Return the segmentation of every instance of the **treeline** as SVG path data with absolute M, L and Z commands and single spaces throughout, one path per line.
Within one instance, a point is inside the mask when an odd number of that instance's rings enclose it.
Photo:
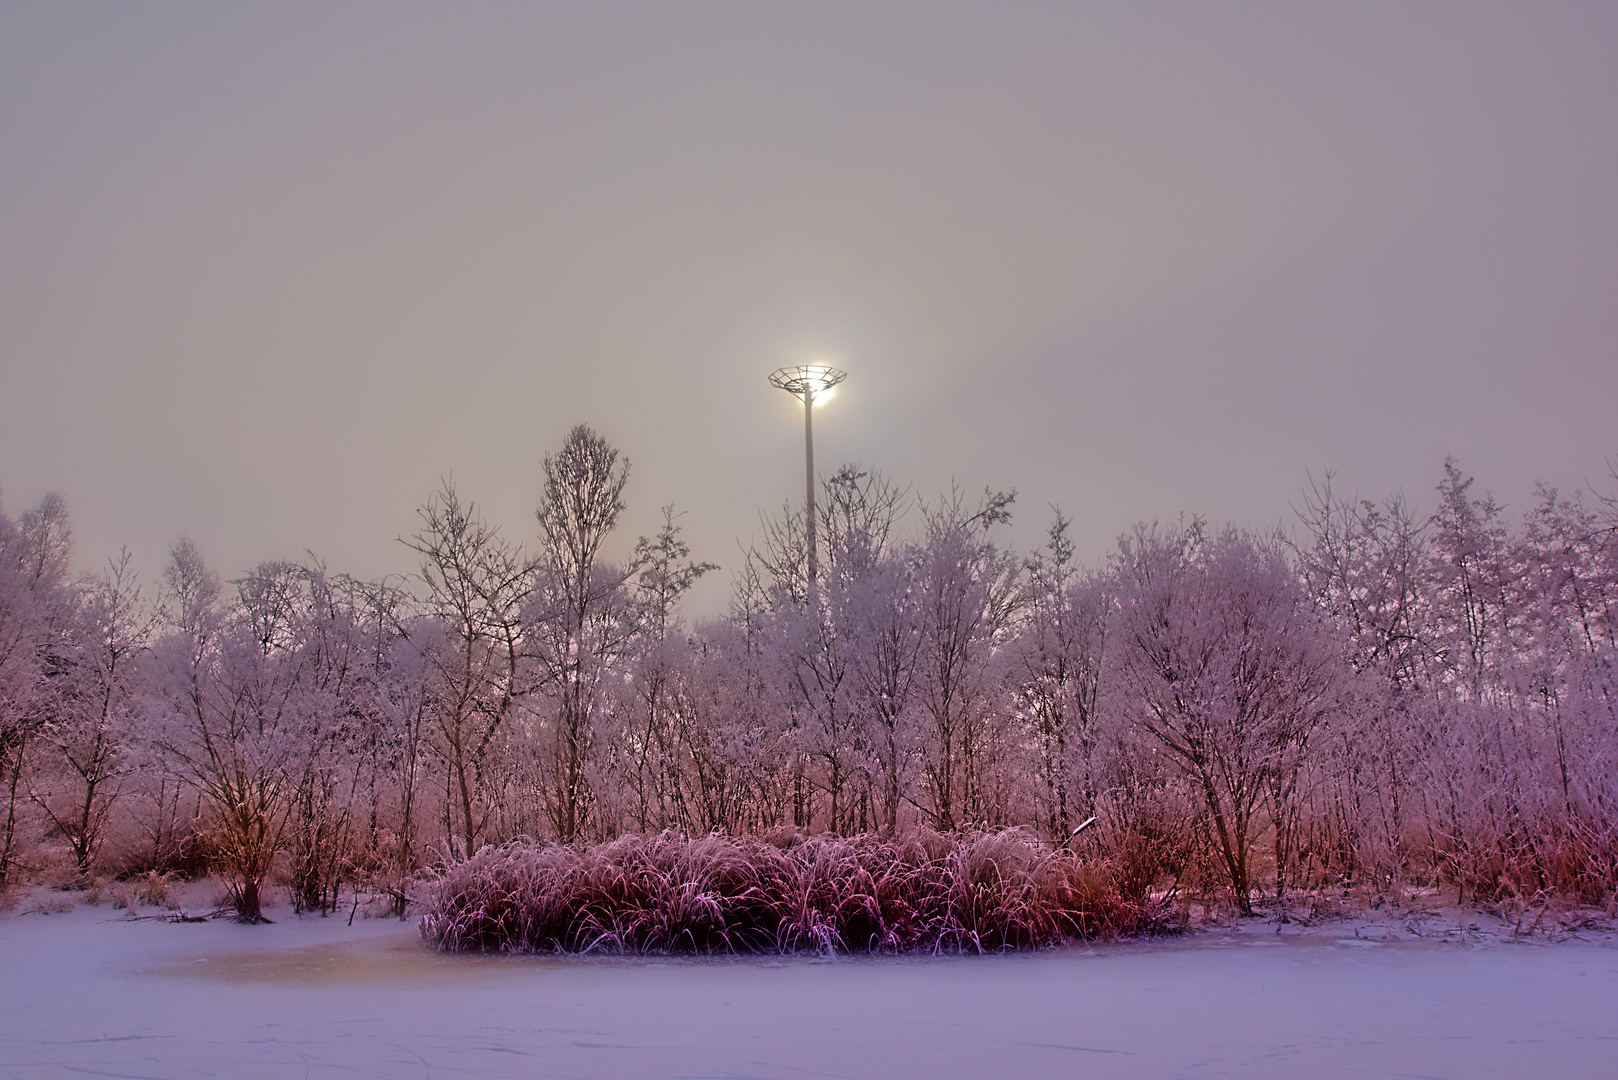
M 178 542 L 156 587 L 142 587 L 122 555 L 93 579 L 73 576 L 68 513 L 56 495 L 0 523 L 0 885 L 212 870 L 229 883 L 241 918 L 257 918 L 266 882 L 285 884 L 299 909 L 331 909 L 350 885 L 391 896 L 402 913 L 421 868 L 459 862 L 515 836 L 584 847 L 632 833 L 745 836 L 979 834 L 1014 825 L 1140 882 L 1228 900 L 1246 912 L 1260 891 L 1356 889 L 1370 902 L 1416 886 L 1450 886 L 1462 900 L 1612 897 L 1618 869 L 1618 503 L 1545 489 L 1513 520 L 1448 462 L 1431 516 L 1395 497 L 1376 503 L 1341 498 L 1326 481 L 1303 500 L 1294 529 L 1262 534 L 1192 520 L 1134 527 L 1103 566 L 1079 566 L 1059 512 L 1040 551 L 1021 556 L 996 539 L 1014 504 L 1009 493 L 919 499 L 875 473 L 848 466 L 823 479 L 814 531 L 791 506 L 766 520 L 764 538 L 736 569 L 729 615 L 691 628 L 680 617 L 681 596 L 714 566 L 691 558 L 674 511 L 620 563 L 604 555 L 622 512 L 629 465 L 601 436 L 581 426 L 547 459 L 532 549 L 503 537 L 448 483 L 421 508 L 414 579 L 365 582 L 307 563 L 268 563 L 225 583 L 190 542 Z

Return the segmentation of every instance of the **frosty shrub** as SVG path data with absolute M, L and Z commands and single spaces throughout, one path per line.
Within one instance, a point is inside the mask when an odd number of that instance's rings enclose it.
M 794 838 L 782 846 L 757 838 L 632 835 L 591 847 L 547 845 L 520 840 L 489 849 L 448 869 L 436 884 L 421 926 L 424 937 L 440 949 L 474 951 L 651 953 L 830 953 L 983 952 L 1040 947 L 1071 939 L 1146 932 L 1161 924 L 1149 902 L 1121 895 L 1110 864 L 1088 863 L 1041 845 L 1026 830 L 954 834 L 925 832 L 905 837 Z
M 174 876 L 153 870 L 132 878 L 124 884 L 127 898 L 126 902 L 114 906 L 133 907 L 137 904 L 156 907 L 166 907 L 171 905 L 171 897 L 175 882 Z
M 23 909 L 25 914 L 38 914 L 45 915 L 70 913 L 77 907 L 77 895 L 54 890 L 44 889 L 35 892 Z

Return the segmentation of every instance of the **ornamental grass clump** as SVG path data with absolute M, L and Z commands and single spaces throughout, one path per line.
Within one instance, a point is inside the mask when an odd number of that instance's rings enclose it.
M 1145 932 L 1160 926 L 1161 918 L 1145 896 L 1126 896 L 1111 865 L 1043 846 L 1024 830 L 953 835 L 925 832 L 908 837 L 786 838 L 778 842 L 755 838 L 631 835 L 587 848 L 514 840 L 449 867 L 435 884 L 422 925 L 422 935 L 440 949 L 470 951 L 686 954 L 980 952 L 1043 947 L 1063 940 Z

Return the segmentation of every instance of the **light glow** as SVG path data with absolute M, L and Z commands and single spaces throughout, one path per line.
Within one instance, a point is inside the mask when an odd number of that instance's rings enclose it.
M 845 372 L 824 363 L 780 368 L 768 377 L 771 384 L 801 397 L 807 392 L 812 392 L 817 401 L 832 396 L 833 390 L 846 376 Z

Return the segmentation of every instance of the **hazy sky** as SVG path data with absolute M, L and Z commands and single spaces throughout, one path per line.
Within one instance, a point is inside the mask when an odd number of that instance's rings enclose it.
M 1013 544 L 1036 544 L 1055 502 L 1075 517 L 1081 554 L 1098 560 L 1132 521 L 1193 511 L 1258 527 L 1289 517 L 1311 470 L 1377 498 L 1400 487 L 1426 508 L 1448 453 L 1514 508 L 1526 504 L 1535 479 L 1601 488 L 1618 430 L 1618 4 L 1008 5 L 50 4 L 0 3 L 0 486 L 12 514 L 53 488 L 67 495 L 85 570 L 128 543 L 149 580 L 175 537 L 189 533 L 226 575 L 312 548 L 335 569 L 370 575 L 413 568 L 398 538 L 445 474 L 517 540 L 532 538 L 541 460 L 577 421 L 590 422 L 633 460 L 624 547 L 675 501 L 696 554 L 726 567 L 694 600 L 715 611 L 761 510 L 801 496 L 801 407 L 764 380 L 773 367 L 828 358 L 851 374 L 816 419 L 820 466 L 861 460 L 928 495 L 950 484 L 1019 488 Z

